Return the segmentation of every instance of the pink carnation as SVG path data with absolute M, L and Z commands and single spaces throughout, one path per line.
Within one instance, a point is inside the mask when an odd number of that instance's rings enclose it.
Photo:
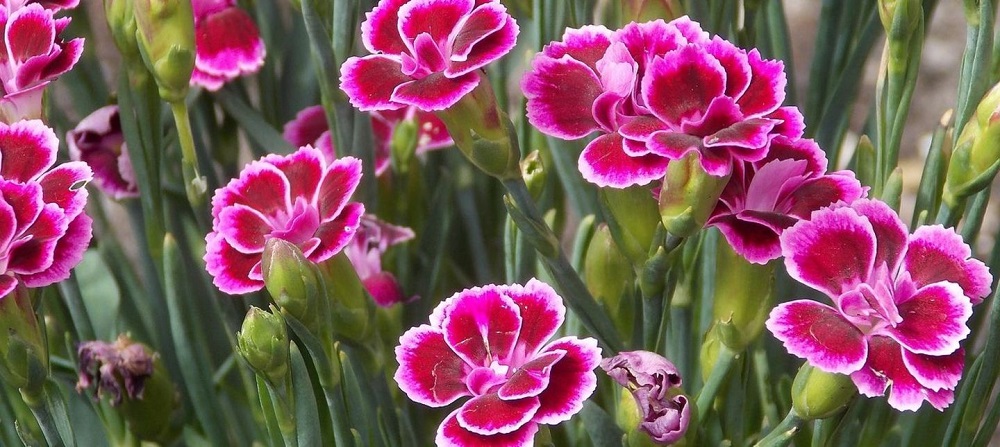
M 393 274 L 382 270 L 382 255 L 392 246 L 413 239 L 415 235 L 410 228 L 393 225 L 380 220 L 373 215 L 363 215 L 357 233 L 350 243 L 345 247 L 344 252 L 354 267 L 365 288 L 379 306 L 388 307 L 401 302 L 406 301 L 401 288 Z
M 816 368 L 833 373 L 849 374 L 861 393 L 869 397 L 885 395 L 889 390 L 888 404 L 900 410 L 917 410 L 925 400 L 941 411 L 954 400 L 954 390 L 962 374 L 964 355 L 960 342 L 970 333 L 966 323 L 972 313 L 972 307 L 989 294 L 992 278 L 985 264 L 971 257 L 971 250 L 954 231 L 938 225 L 920 227 L 910 235 L 894 211 L 880 201 L 860 200 L 850 205 L 842 204 L 814 212 L 809 221 L 802 221 L 784 231 L 780 239 L 787 270 L 793 278 L 827 295 L 833 301 L 833 307 L 807 299 L 779 304 L 771 313 L 765 325 L 784 345 L 790 353 L 805 359 Z
M 460 292 L 439 304 L 430 317 L 430 323 L 413 328 L 404 333 L 395 351 L 400 366 L 395 375 L 395 380 L 410 399 L 432 407 L 444 407 L 465 396 L 472 397 L 448 415 L 438 429 L 436 443 L 442 446 L 530 446 L 538 424 L 555 424 L 569 419 L 581 409 L 585 400 L 595 391 L 597 382 L 594 370 L 600 362 L 600 350 L 595 340 L 564 337 L 544 345 L 564 321 L 565 309 L 561 299 L 550 286 L 533 279 L 525 285 L 489 285 Z
M 779 108 L 784 99 L 786 79 L 781 61 L 764 60 L 756 50 L 747 52 L 718 37 L 710 38 L 697 23 L 683 16 L 666 24 L 661 20 L 639 24 L 633 23 L 613 32 L 604 27 L 592 25 L 566 31 L 562 41 L 550 43 L 534 59 L 522 82 L 530 122 L 544 133 L 564 139 L 579 139 L 595 131 L 599 134 L 582 152 L 578 165 L 585 179 L 598 185 L 617 188 L 648 184 L 663 177 L 668 161 L 696 151 L 704 170 L 715 177 L 729 175 L 734 161 L 756 162 L 765 156 L 771 139 L 779 133 L 794 138 L 802 135 L 802 116 L 793 108 Z
M 26 6 L 30 4 L 40 4 L 43 8 L 55 11 L 74 8 L 79 5 L 79 0 L 0 0 L 0 6 L 5 6 L 7 9 L 12 11 Z
M 68 132 L 66 138 L 72 160 L 86 162 L 94 172 L 95 184 L 106 194 L 115 199 L 133 198 L 138 197 L 139 193 L 129 155 L 122 132 L 118 105 L 109 105 L 96 110 L 81 121 L 74 130 Z
M 509 52 L 514 47 L 519 28 L 499 0 L 381 0 L 361 25 L 363 45 L 373 54 L 362 57 L 351 57 L 341 67 L 341 87 L 353 105 L 363 111 L 399 109 L 409 105 L 425 111 L 435 111 L 449 108 L 481 82 L 479 70 Z
M 53 168 L 58 148 L 58 140 L 53 131 L 38 120 L 16 122 L 10 125 L 0 123 L 0 297 L 9 294 L 20 280 L 27 287 L 43 287 L 68 278 L 71 270 L 82 258 L 92 236 L 91 220 L 84 212 L 88 194 L 84 185 L 92 179 L 91 169 L 83 162 L 68 162 Z
M 236 0 L 192 0 L 195 24 L 196 44 L 196 56 L 195 65 L 191 78 L 191 85 L 199 85 L 211 91 L 218 90 L 227 82 L 244 75 L 255 73 L 263 66 L 266 50 L 258 29 L 251 16 L 236 6 Z
M 213 229 L 206 237 L 205 266 L 221 291 L 232 294 L 247 293 L 264 288 L 261 265 L 265 242 L 270 238 L 279 238 L 297 245 L 306 257 L 313 262 L 322 262 L 340 252 L 354 236 L 364 209 L 363 204 L 348 201 L 361 180 L 361 162 L 350 156 L 327 163 L 320 151 L 307 146 L 288 156 L 269 155 L 247 165 L 241 173 L 226 186 L 217 190 L 212 201 Z

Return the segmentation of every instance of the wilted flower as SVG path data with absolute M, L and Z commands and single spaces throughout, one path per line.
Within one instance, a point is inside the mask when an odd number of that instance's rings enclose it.
M 361 218 L 360 225 L 353 240 L 345 247 L 344 251 L 357 273 L 365 288 L 379 306 L 388 307 L 400 302 L 407 301 L 395 277 L 390 273 L 382 270 L 382 256 L 389 247 L 412 239 L 415 235 L 410 228 L 393 225 L 378 219 L 372 215 L 366 215 Z
M 66 138 L 70 156 L 73 160 L 87 163 L 94 172 L 95 183 L 104 193 L 115 199 L 138 197 L 139 193 L 128 151 L 122 132 L 118 105 L 109 105 L 96 110 L 81 121 L 74 130 L 68 132 Z
M 842 171 L 826 174 L 827 162 L 823 152 L 814 141 L 806 139 L 792 139 L 779 135 L 772 142 L 767 156 L 761 160 L 736 164 L 731 177 L 706 225 L 718 227 L 736 252 L 752 263 L 762 264 L 781 256 L 779 237 L 782 231 L 800 220 L 808 218 L 812 212 L 839 201 L 852 202 L 862 197 L 865 191 L 851 171 Z
M 514 20 L 498 0 L 381 0 L 361 25 L 363 45 L 374 55 L 349 58 L 341 68 L 341 86 L 353 105 L 363 111 L 400 109 L 408 105 L 427 111 L 435 111 L 449 108 L 474 89 L 481 81 L 479 69 L 500 58 L 512 49 L 519 29 Z
M 29 288 L 46 286 L 68 278 L 71 270 L 81 259 L 91 239 L 91 219 L 83 212 L 88 195 L 84 185 L 92 179 L 91 169 L 83 162 L 68 162 L 52 168 L 56 160 L 58 140 L 53 131 L 38 120 L 16 122 L 10 125 L 0 123 L 0 261 L 0 297 L 9 293 L 19 281 Z
M 121 334 L 114 343 L 99 341 L 91 341 L 80 343 L 77 349 L 79 361 L 79 375 L 76 387 L 78 392 L 88 388 L 96 382 L 95 395 L 99 398 L 109 394 L 112 406 L 120 405 L 124 395 L 131 399 L 140 399 L 143 395 L 145 382 L 153 374 L 155 354 L 149 353 L 143 345 L 132 341 L 127 335 Z
M 600 366 L 612 379 L 631 393 L 640 411 L 642 420 L 638 428 L 648 434 L 652 440 L 660 443 L 669 444 L 675 443 L 684 436 L 691 419 L 691 407 L 686 396 L 680 393 L 681 377 L 676 367 L 669 361 L 656 353 L 645 351 L 621 352 L 613 357 L 602 360 Z
M 64 41 L 58 36 L 71 23 L 69 18 L 55 19 L 53 10 L 45 9 L 42 4 L 32 3 L 22 7 L 12 4 L 0 7 L 0 26 L 3 30 L 4 48 L 0 49 L 0 79 L 3 89 L 3 97 L 0 101 L 0 120 L 11 123 L 20 119 L 41 117 L 42 95 L 44 88 L 53 80 L 73 67 L 82 55 L 84 40 L 80 38 Z
M 371 112 L 371 122 L 375 146 L 375 175 L 381 175 L 390 167 L 393 138 L 398 125 L 406 120 L 415 122 L 417 130 L 416 153 L 420 154 L 432 150 L 451 146 L 453 142 L 444 125 L 433 113 L 421 111 L 414 107 L 406 107 L 399 110 L 388 110 L 377 112 Z M 311 145 L 322 151 L 329 161 L 335 157 L 334 146 L 323 107 L 318 105 L 305 108 L 299 112 L 293 120 L 285 124 L 283 136 L 285 140 L 297 147 Z
M 802 132 L 801 115 L 793 108 L 778 108 L 784 99 L 786 79 L 781 61 L 764 60 L 757 50 L 745 51 L 718 37 L 710 38 L 695 21 L 682 17 L 668 23 L 661 20 L 639 24 L 633 23 L 613 32 L 600 25 L 567 30 L 562 41 L 549 44 L 535 58 L 521 85 L 528 100 L 528 117 L 532 124 L 544 133 L 564 139 L 579 139 L 595 131 L 601 134 L 584 149 L 578 165 L 585 178 L 598 185 L 620 188 L 635 185 L 644 185 L 663 177 L 668 161 L 680 158 L 691 151 L 698 153 L 701 166 L 712 176 L 728 176 L 733 161 L 757 161 L 765 156 L 769 141 L 776 133 L 798 138 Z
M 832 298 L 833 307 L 810 300 L 799 300 L 780 304 L 771 313 L 766 326 L 792 354 L 804 358 L 815 367 L 826 372 L 849 374 L 860 392 L 867 396 L 882 396 L 891 387 L 887 403 L 900 410 L 917 410 L 925 399 L 940 411 L 954 400 L 954 389 L 961 376 L 964 358 L 960 343 L 970 332 L 966 324 L 973 306 L 989 294 L 992 277 L 983 262 L 970 258 L 971 250 L 953 230 L 937 225 L 920 227 L 909 236 L 898 216 L 885 203 L 861 199 L 850 205 L 842 204 L 814 212 L 809 221 L 801 221 L 785 231 L 780 238 L 787 271 L 794 278 Z
M 213 231 L 208 234 L 205 258 L 207 271 L 214 277 L 214 284 L 224 292 L 234 294 L 254 292 L 264 287 L 261 265 L 261 256 L 268 238 L 278 238 L 295 244 L 311 262 L 322 262 L 340 252 L 353 237 L 364 209 L 363 204 L 348 201 L 361 180 L 361 162 L 355 158 L 345 157 L 328 163 L 319 150 L 307 146 L 288 156 L 269 155 L 247 165 L 241 173 L 226 186 L 217 190 L 212 201 Z
M 237 0 L 192 0 L 194 18 L 196 55 L 194 69 L 191 75 L 191 85 L 200 85 L 211 91 L 218 90 L 225 83 L 240 76 L 254 73 L 263 66 L 266 50 L 258 29 L 251 16 L 235 5 Z
M 595 340 L 564 337 L 543 346 L 564 321 L 565 309 L 561 299 L 550 286 L 533 279 L 525 285 L 489 285 L 460 292 L 440 304 L 430 316 L 430 324 L 412 328 L 403 335 L 395 352 L 400 365 L 394 379 L 411 400 L 433 407 L 445 406 L 464 396 L 472 397 L 449 415 L 438 429 L 436 442 L 440 445 L 478 445 L 519 446 L 530 445 L 539 424 L 555 424 L 566 420 L 579 411 L 596 388 L 596 376 L 593 371 L 600 361 L 600 351 Z

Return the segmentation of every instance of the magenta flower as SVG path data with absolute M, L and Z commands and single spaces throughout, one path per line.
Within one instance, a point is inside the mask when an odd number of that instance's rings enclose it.
M 83 162 L 68 162 L 53 168 L 58 148 L 58 140 L 53 131 L 38 120 L 16 122 L 10 125 L 0 123 L 0 297 L 7 296 L 19 281 L 29 288 L 43 287 L 68 278 L 71 270 L 82 258 L 92 236 L 91 220 L 84 212 L 88 195 L 84 185 L 92 179 L 91 169 Z
M 443 122 L 432 113 L 421 111 L 413 107 L 407 107 L 399 110 L 389 110 L 378 112 L 371 112 L 371 123 L 375 145 L 375 173 L 380 176 L 387 171 L 391 163 L 391 149 L 392 139 L 397 126 L 404 121 L 415 121 L 418 128 L 416 154 L 450 146 L 454 144 Z M 323 108 L 317 105 L 305 108 L 299 112 L 293 120 L 286 123 L 283 135 L 286 141 L 297 147 L 305 145 L 312 145 L 323 152 L 329 161 L 334 158 L 335 150 Z
M 378 219 L 373 215 L 364 215 L 361 219 L 359 228 L 351 242 L 345 247 L 344 252 L 354 267 L 365 288 L 379 306 L 389 307 L 394 304 L 406 301 L 401 288 L 396 279 L 391 273 L 382 270 L 382 256 L 389 247 L 412 239 L 415 235 L 410 228 L 390 224 Z
M 983 262 L 970 258 L 971 250 L 954 231 L 938 225 L 921 227 L 909 236 L 899 217 L 883 202 L 861 199 L 851 205 L 841 204 L 815 212 L 809 221 L 801 221 L 785 231 L 780 238 L 787 271 L 794 278 L 832 298 L 833 307 L 810 300 L 799 300 L 781 304 L 772 311 L 766 325 L 790 353 L 805 359 L 816 368 L 833 373 L 849 374 L 861 393 L 870 397 L 884 395 L 890 387 L 888 403 L 899 410 L 917 410 L 925 400 L 940 411 L 954 400 L 954 389 L 962 374 L 964 355 L 959 343 L 970 333 L 966 324 L 973 307 L 989 294 L 992 277 Z
M 55 11 L 74 8 L 79 5 L 79 0 L 0 0 L 0 6 L 5 6 L 10 11 L 11 11 L 21 8 L 30 4 L 40 4 L 43 8 Z
M 519 28 L 499 0 L 381 0 L 361 25 L 363 44 L 373 55 L 349 58 L 341 68 L 341 87 L 353 105 L 363 111 L 400 109 L 408 104 L 426 112 L 448 109 L 480 83 L 479 69 L 500 58 L 513 48 Z
M 671 362 L 656 353 L 645 351 L 621 352 L 612 358 L 603 359 L 600 366 L 612 379 L 631 393 L 639 409 L 642 420 L 638 428 L 647 434 L 657 443 L 672 444 L 683 438 L 691 419 L 691 407 L 686 396 L 680 393 L 681 378 L 678 370 Z
M 530 446 L 538 424 L 555 424 L 566 420 L 579 411 L 596 388 L 596 376 L 592 370 L 600 363 L 600 350 L 595 340 L 564 337 L 543 345 L 557 330 L 564 320 L 565 310 L 562 300 L 550 286 L 533 279 L 525 285 L 489 285 L 460 292 L 440 303 L 430 316 L 430 324 L 412 328 L 403 334 L 395 351 L 400 366 L 394 379 L 411 400 L 433 407 L 446 406 L 465 396 L 472 397 L 447 416 L 438 429 L 436 443 L 442 446 Z
M 3 97 L 0 101 L 0 120 L 11 123 L 20 119 L 41 117 L 42 95 L 45 86 L 60 75 L 70 70 L 81 57 L 84 40 L 79 38 L 66 42 L 57 36 L 71 23 L 69 18 L 54 18 L 54 12 L 37 3 L 32 3 L 22 7 L 0 7 L 0 26 L 3 30 L 4 48 L 0 49 L 0 79 L 3 89 Z
M 599 25 L 566 30 L 562 41 L 549 44 L 534 59 L 522 82 L 530 122 L 544 133 L 563 139 L 578 139 L 596 131 L 600 135 L 585 147 L 578 164 L 585 179 L 600 186 L 620 188 L 647 184 L 663 177 L 668 161 L 693 151 L 699 154 L 701 166 L 712 176 L 729 175 L 734 161 L 756 162 L 765 156 L 770 139 L 779 133 L 794 138 L 802 136 L 802 117 L 795 108 L 781 108 L 786 80 L 781 61 L 763 60 L 757 50 L 747 52 L 718 37 L 710 39 L 697 23 L 683 16 L 666 24 L 661 20 L 639 24 L 633 23 L 613 32 Z
M 257 72 L 264 63 L 266 50 L 258 29 L 251 16 L 236 6 L 236 0 L 193 0 L 192 4 L 195 22 L 196 52 L 195 66 L 191 78 L 191 85 L 199 85 L 211 91 L 218 90 L 227 82 L 241 76 Z
M 96 185 L 106 194 L 115 199 L 133 198 L 138 197 L 139 193 L 129 155 L 122 132 L 118 105 L 109 105 L 94 111 L 80 122 L 74 130 L 67 132 L 66 140 L 69 148 L 70 157 L 75 161 L 81 161 L 87 163 L 93 171 Z
M 827 162 L 823 152 L 814 141 L 806 139 L 791 139 L 784 136 L 779 136 L 773 139 L 766 157 L 758 161 L 735 164 L 733 173 L 706 225 L 718 227 L 736 252 L 752 263 L 763 264 L 782 255 L 779 238 L 782 231 L 802 219 L 807 219 L 812 212 L 840 201 L 849 203 L 862 197 L 865 191 L 851 171 L 842 171 L 826 174 Z
M 307 146 L 288 156 L 269 155 L 247 165 L 241 173 L 226 186 L 217 190 L 212 201 L 213 229 L 206 237 L 205 266 L 221 291 L 232 294 L 248 293 L 264 288 L 261 265 L 265 242 L 270 238 L 279 238 L 297 245 L 306 257 L 313 262 L 322 262 L 340 252 L 350 241 L 358 227 L 364 208 L 362 204 L 348 201 L 361 180 L 361 162 L 350 156 L 327 163 L 320 151 Z

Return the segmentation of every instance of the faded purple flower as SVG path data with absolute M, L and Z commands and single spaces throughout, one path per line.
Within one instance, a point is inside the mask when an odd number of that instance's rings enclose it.
M 865 191 L 851 171 L 842 171 L 826 174 L 827 162 L 823 152 L 814 141 L 806 139 L 791 139 L 784 136 L 779 136 L 773 139 L 766 157 L 754 162 L 735 163 L 732 175 L 706 225 L 718 227 L 736 252 L 752 263 L 763 264 L 779 257 L 781 253 L 779 238 L 782 231 L 800 220 L 809 218 L 812 212 L 840 201 L 849 203 L 861 198 Z
M 781 108 L 786 80 L 781 61 L 764 60 L 757 50 L 747 52 L 718 37 L 710 38 L 695 21 L 682 17 L 667 23 L 661 20 L 638 24 L 634 22 L 614 32 L 600 25 L 567 30 L 562 41 L 550 43 L 534 59 L 522 82 L 530 122 L 544 133 L 564 139 L 578 139 L 596 131 L 600 135 L 583 150 L 578 165 L 585 179 L 600 186 L 620 188 L 648 184 L 663 177 L 668 161 L 693 151 L 698 153 L 702 168 L 713 176 L 729 175 L 734 161 L 756 162 L 765 156 L 770 139 L 779 133 L 794 138 L 802 135 L 802 116 L 793 108 Z
M 642 420 L 638 428 L 648 434 L 651 439 L 659 443 L 670 444 L 677 442 L 684 436 L 691 419 L 691 407 L 686 396 L 680 393 L 681 377 L 676 367 L 669 361 L 656 353 L 645 351 L 621 352 L 613 357 L 602 360 L 600 366 L 612 379 L 631 393 L 640 411 Z
M 269 238 L 278 238 L 296 245 L 311 262 L 322 262 L 340 252 L 350 241 L 358 227 L 365 206 L 349 200 L 361 179 L 361 161 L 351 157 L 342 158 L 328 163 L 319 150 L 307 146 L 288 156 L 269 155 L 247 165 L 241 173 L 226 186 L 217 190 L 212 201 L 213 229 L 206 237 L 206 267 L 217 287 L 224 292 L 232 294 L 248 293 L 262 289 L 264 285 L 261 263 L 265 244 Z
M 380 220 L 373 215 L 363 215 L 354 238 L 345 248 L 344 252 L 354 267 L 365 288 L 379 306 L 388 307 L 401 302 L 407 301 L 397 280 L 390 272 L 382 271 L 382 255 L 392 246 L 412 239 L 415 235 L 410 228 L 390 224 Z
M 77 348 L 79 372 L 76 388 L 79 393 L 96 383 L 95 398 L 100 398 L 109 395 L 112 407 L 121 404 L 124 395 L 131 399 L 137 399 L 143 396 L 146 381 L 153 373 L 156 354 L 148 352 L 142 344 L 134 342 L 126 335 L 122 333 L 114 343 L 99 341 L 81 342 Z
M 565 309 L 561 299 L 550 286 L 533 279 L 525 285 L 489 285 L 460 292 L 439 304 L 430 317 L 430 324 L 412 328 L 403 334 L 395 351 L 400 366 L 394 376 L 402 391 L 412 400 L 433 407 L 444 407 L 465 396 L 472 397 L 449 415 L 438 429 L 436 443 L 443 446 L 530 446 L 538 424 L 555 424 L 569 419 L 578 412 L 596 388 L 596 376 L 593 370 L 600 361 L 600 350 L 595 340 L 564 337 L 544 345 L 564 321 Z
M 258 29 L 251 16 L 236 5 L 236 0 L 193 0 L 192 5 L 195 23 L 196 51 L 195 65 L 190 80 L 191 85 L 200 85 L 211 91 L 218 90 L 227 82 L 241 76 L 257 72 L 264 64 L 266 49 Z
M 138 197 L 139 193 L 128 151 L 122 132 L 118 105 L 109 105 L 96 110 L 81 121 L 74 130 L 67 132 L 66 139 L 71 159 L 87 163 L 94 172 L 94 183 L 106 194 L 115 199 L 133 198 Z
M 953 230 L 937 225 L 919 227 L 910 235 L 894 211 L 881 201 L 859 200 L 849 205 L 841 204 L 814 212 L 809 221 L 801 221 L 784 231 L 780 239 L 786 267 L 793 278 L 827 295 L 833 302 L 833 307 L 810 300 L 798 300 L 780 304 L 771 313 L 766 325 L 791 354 L 804 358 L 817 369 L 832 373 L 849 374 L 860 392 L 869 397 L 885 395 L 889 391 L 888 404 L 900 410 L 917 410 L 925 400 L 941 411 L 954 400 L 954 390 L 962 374 L 964 355 L 960 342 L 970 333 L 966 323 L 972 313 L 972 307 L 989 294 L 992 278 L 985 264 L 971 257 L 971 250 Z
M 341 87 L 353 105 L 363 111 L 399 109 L 409 105 L 425 111 L 446 110 L 475 88 L 481 81 L 480 69 L 503 56 L 514 47 L 519 28 L 499 0 L 381 0 L 361 25 L 362 42 L 371 55 L 349 58 L 341 68 Z

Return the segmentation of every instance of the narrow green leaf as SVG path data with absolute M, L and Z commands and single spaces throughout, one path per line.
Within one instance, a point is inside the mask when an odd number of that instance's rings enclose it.
M 257 391 L 259 398 L 259 402 L 264 420 L 269 443 L 270 446 L 279 446 L 283 445 L 283 441 L 278 423 L 274 413 L 274 406 L 267 385 L 262 377 L 256 377 Z
M 580 417 L 594 447 L 618 447 L 622 445 L 622 440 L 625 434 L 618 426 L 613 418 L 609 415 L 600 407 L 592 401 L 590 400 L 584 402 L 584 406 L 580 412 Z
M 221 105 L 224 110 L 238 122 L 249 138 L 256 142 L 269 153 L 288 154 L 294 151 L 290 144 L 284 140 L 280 133 L 258 112 L 251 107 L 239 94 L 232 85 L 228 85 L 213 95 L 214 100 Z
M 304 447 L 322 445 L 322 428 L 312 383 L 307 366 L 298 346 L 292 344 L 290 348 L 291 374 L 295 411 L 296 430 L 298 437 L 298 444 Z

